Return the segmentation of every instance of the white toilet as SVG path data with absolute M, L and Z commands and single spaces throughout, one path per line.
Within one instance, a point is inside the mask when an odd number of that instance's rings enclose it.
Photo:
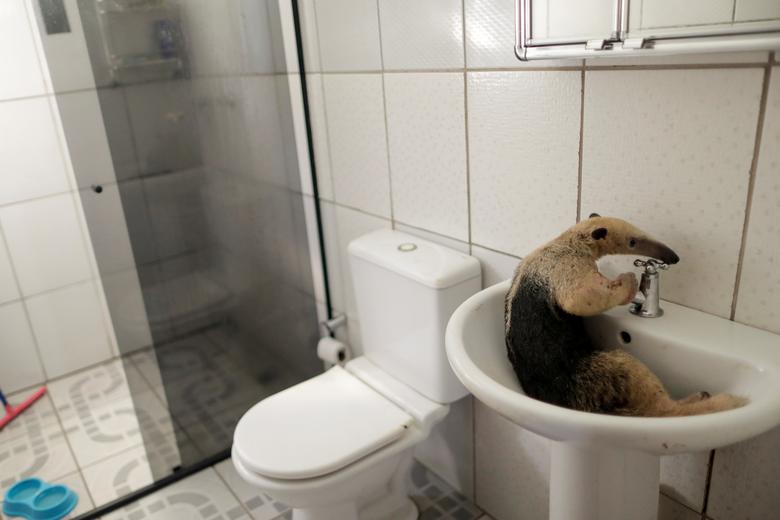
M 407 481 L 414 446 L 428 436 L 432 427 L 449 412 L 448 404 L 469 393 L 451 372 L 444 348 L 444 332 L 449 317 L 458 305 L 481 288 L 480 264 L 475 258 L 397 231 L 379 230 L 352 241 L 348 248 L 365 355 L 263 400 L 247 411 L 236 427 L 232 452 L 235 467 L 243 479 L 293 509 L 293 520 L 404 520 L 417 518 L 417 509 L 407 495 Z

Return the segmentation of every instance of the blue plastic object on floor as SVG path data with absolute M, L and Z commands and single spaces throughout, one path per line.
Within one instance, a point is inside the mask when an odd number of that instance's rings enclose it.
M 78 501 L 76 493 L 66 486 L 61 484 L 49 484 L 37 478 L 27 478 L 16 483 L 7 490 L 4 498 L 3 513 L 10 517 L 20 517 L 30 520 L 60 520 L 69 514 L 75 507 Z

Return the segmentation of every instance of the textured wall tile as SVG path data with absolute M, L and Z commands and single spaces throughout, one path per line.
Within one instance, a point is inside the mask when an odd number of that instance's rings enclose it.
M 669 245 L 681 255 L 681 263 L 664 274 L 663 298 L 722 316 L 730 312 L 745 205 L 748 177 L 753 151 L 762 75 L 762 71 L 750 69 L 732 70 L 707 70 L 587 72 L 585 93 L 582 198 L 582 216 L 593 212 L 625 218 Z M 616 270 L 632 270 L 631 257 L 607 261 Z
M 307 74 L 307 88 L 314 153 L 316 164 L 316 172 L 319 197 L 329 200 L 333 200 L 333 191 L 327 123 L 327 115 L 325 109 L 323 78 L 322 74 Z
M 31 295 L 91 278 L 90 265 L 83 235 L 73 197 L 69 194 L 65 194 L 8 206 L 0 209 L 0 224 L 4 230 L 11 258 L 16 270 L 21 291 L 25 295 Z
M 0 103 L 0 173 L 0 204 L 4 204 L 66 191 L 70 188 L 60 146 L 60 142 L 56 124 L 52 114 L 49 102 L 46 98 L 34 98 Z
M 476 243 L 495 249 L 522 256 L 559 234 L 562 230 L 575 223 L 576 214 L 581 78 L 579 72 L 489 72 L 468 74 L 468 106 L 472 227 L 472 240 Z
M 57 377 L 109 359 L 111 355 L 110 343 L 104 321 L 96 286 L 93 282 L 86 282 L 30 298 L 26 302 L 35 335 L 47 375 L 51 378 Z
M 668 497 L 661 495 L 659 501 L 658 520 L 700 520 L 700 516 L 699 513 Z
M 425 69 L 460 68 L 464 67 L 463 44 L 463 23 L 462 2 L 458 0 L 427 0 L 423 2 L 416 0 L 379 0 L 382 48 L 385 69 Z
M 774 0 L 736 0 L 734 19 L 737 21 L 744 21 L 761 20 L 776 19 L 780 18 L 780 4 Z
M 477 505 L 496 518 L 502 520 L 540 520 L 548 517 L 549 487 L 549 457 L 550 441 L 515 425 L 478 401 L 475 402 L 476 438 L 476 497 Z
M 780 255 L 780 68 L 774 67 L 771 80 L 751 210 L 738 297 L 736 317 L 738 321 L 780 333 L 780 271 L 777 266 Z
M 17 299 L 20 295 L 10 258 L 1 229 L 0 230 L 0 304 L 2 304 Z
M 429 437 L 414 448 L 414 456 L 428 468 L 470 499 L 474 497 L 474 472 L 473 399 L 471 395 L 450 404 L 450 413 L 439 424 L 435 425 Z
M 466 51 L 466 61 L 468 69 L 507 67 L 515 68 L 532 67 L 541 67 L 580 66 L 583 60 L 540 60 L 528 62 L 523 62 L 517 58 L 514 51 L 515 45 L 515 0 L 465 0 Z
M 31 26 L 26 7 L 27 0 L 5 0 L 0 8 L 0 26 L 4 28 L 0 33 L 0 61 L 3 65 L 4 70 L 3 79 L 0 83 L 0 99 L 6 99 L 39 95 L 45 93 L 45 83 L 35 44 L 36 34 Z
M 6 362 L 0 364 L 0 379 L 3 383 L 3 391 L 8 393 L 42 383 L 46 378 L 39 360 L 34 338 L 22 303 L 15 302 L 0 306 L 0 355 Z
M 396 222 L 394 229 L 411 235 L 418 236 L 422 238 L 460 252 L 465 254 L 469 254 L 469 245 L 468 243 L 419 228 Z
M 378 74 L 344 75 L 326 75 L 324 79 L 325 97 L 330 145 L 334 195 L 336 201 L 381 216 L 390 217 L 390 194 L 382 83 L 382 77 Z
M 339 71 L 360 71 L 365 70 L 378 71 L 382 68 L 379 34 L 379 24 L 376 0 L 315 0 L 315 6 L 319 39 L 319 44 L 322 70 L 326 72 Z
M 464 86 L 462 73 L 385 74 L 388 130 L 394 219 L 462 240 L 468 240 L 468 204 L 467 197 Z
M 777 518 L 777 513 L 780 509 L 780 496 L 777 485 L 780 472 L 780 428 L 776 429 L 750 440 L 717 451 L 715 457 L 707 513 L 714 520 L 768 520 Z
M 661 491 L 668 496 L 694 510 L 701 511 L 704 505 L 704 499 L 709 461 L 709 451 L 661 457 L 661 471 L 660 475 Z
M 482 269 L 482 280 L 483 288 L 485 288 L 511 278 L 520 261 L 519 258 L 480 247 L 476 245 L 472 247 L 472 255 L 479 259 Z

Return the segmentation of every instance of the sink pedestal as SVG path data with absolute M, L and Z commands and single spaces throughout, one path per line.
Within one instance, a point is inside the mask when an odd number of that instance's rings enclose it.
M 550 520 L 657 520 L 659 492 L 660 457 L 638 451 L 562 442 L 553 442 L 551 456 L 550 499 Z

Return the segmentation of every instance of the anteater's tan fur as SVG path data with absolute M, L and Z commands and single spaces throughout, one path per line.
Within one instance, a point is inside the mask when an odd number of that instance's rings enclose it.
M 508 335 L 512 324 L 510 319 L 513 300 L 521 283 L 542 280 L 550 285 L 555 304 L 571 315 L 584 317 L 596 315 L 616 306 L 630 302 L 637 292 L 637 281 L 634 273 L 624 273 L 614 280 L 609 280 L 598 271 L 596 260 L 609 254 L 633 254 L 653 256 L 666 254 L 678 259 L 668 247 L 650 238 L 642 231 L 622 220 L 595 215 L 569 229 L 554 240 L 529 254 L 517 268 L 506 302 L 506 326 Z M 672 399 L 658 378 L 640 361 L 623 350 L 598 351 L 580 365 L 575 375 L 575 394 L 571 399 L 575 408 L 583 411 L 602 412 L 632 416 L 679 416 L 703 414 L 739 407 L 746 402 L 743 398 L 726 394 L 710 395 L 706 392 L 700 392 L 679 400 Z

